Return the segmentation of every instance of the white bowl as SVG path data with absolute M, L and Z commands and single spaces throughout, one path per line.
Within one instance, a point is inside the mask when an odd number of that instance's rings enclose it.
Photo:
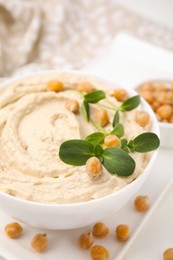
M 47 229 L 70 229 L 77 228 L 89 225 L 99 220 L 109 216 L 116 212 L 128 202 L 132 197 L 140 188 L 144 183 L 147 177 L 150 173 L 153 165 L 155 161 L 158 150 L 154 151 L 152 157 L 144 171 L 140 176 L 131 183 L 125 187 L 118 191 L 110 195 L 105 196 L 105 197 L 90 201 L 72 204 L 56 205 L 51 205 L 29 201 L 24 200 L 7 194 L 3 192 L 0 192 L 0 208 L 9 214 L 13 217 L 18 220 L 26 223 L 32 226 Z M 142 102 L 144 110 L 148 112 L 152 118 L 153 124 L 152 132 L 155 132 L 159 137 L 159 129 L 157 120 L 152 110 L 148 104 L 142 98 Z M 17 82 L 18 80 L 30 78 L 34 76 L 45 75 L 58 75 L 59 71 L 44 71 L 41 72 L 11 80 L 2 85 L 2 87 L 7 87 L 9 84 Z M 64 73 L 79 75 L 83 75 L 98 80 L 105 86 L 109 85 L 115 88 L 115 83 L 90 74 L 83 72 L 79 72 L 69 71 Z M 129 89 L 127 91 L 132 95 L 136 95 L 136 91 Z
M 160 146 L 164 148 L 173 148 L 173 123 L 167 123 L 159 122 L 160 134 Z

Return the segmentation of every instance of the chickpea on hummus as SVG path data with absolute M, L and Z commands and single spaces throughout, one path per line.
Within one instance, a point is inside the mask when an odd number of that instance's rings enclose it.
M 147 164 L 150 159 L 151 153 L 132 153 L 131 155 L 136 163 L 136 168 L 132 175 L 126 178 L 110 174 L 103 166 L 101 177 L 93 179 L 87 174 L 86 166 L 72 166 L 65 163 L 59 158 L 59 149 L 61 144 L 67 140 L 76 139 L 83 139 L 94 132 L 99 132 L 95 125 L 85 119 L 81 112 L 81 107 L 83 100 L 83 92 L 87 93 L 97 89 L 101 89 L 105 91 L 105 87 L 91 79 L 86 78 L 82 76 L 64 74 L 52 75 L 35 76 L 21 81 L 9 86 L 2 91 L 0 97 L 0 190 L 13 196 L 27 200 L 50 204 L 63 204 L 81 202 L 92 200 L 111 194 L 125 186 L 139 176 Z M 141 105 L 138 108 L 128 112 L 120 113 L 120 121 L 124 126 L 125 131 L 123 137 L 129 140 L 138 135 L 144 132 L 150 131 L 152 122 L 147 118 L 147 124 L 140 125 L 136 120 L 136 113 L 142 110 Z M 107 107 L 112 106 L 116 107 L 122 103 L 113 94 L 113 89 L 108 89 L 106 93 L 106 98 L 95 104 L 92 104 L 90 109 L 91 117 L 100 113 L 96 111 L 102 111 L 107 115 L 103 118 L 104 122 L 102 126 L 107 130 L 110 129 L 115 112 Z

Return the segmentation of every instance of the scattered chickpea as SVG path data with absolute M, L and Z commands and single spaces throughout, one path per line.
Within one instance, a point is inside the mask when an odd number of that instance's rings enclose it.
M 102 238 L 108 235 L 109 231 L 108 227 L 103 223 L 101 222 L 96 223 L 93 227 L 93 228 L 92 232 L 94 236 L 98 238 Z
M 140 195 L 135 198 L 134 203 L 136 210 L 142 212 L 147 211 L 150 205 L 149 204 L 149 198 L 148 196 L 144 196 Z
M 91 250 L 91 254 L 92 260 L 107 260 L 109 256 L 110 255 L 108 250 L 104 247 L 100 245 L 96 245 L 94 246 L 93 246 Z
M 156 111 L 156 112 L 161 118 L 161 119 L 165 120 L 163 119 L 167 119 L 172 115 L 173 111 L 173 108 L 169 105 L 163 105 L 159 107 Z
M 47 83 L 47 87 L 48 91 L 50 91 L 59 92 L 64 90 L 64 86 L 62 82 L 56 80 L 52 80 Z
M 79 103 L 75 100 L 71 99 L 67 99 L 69 100 L 66 100 L 65 104 L 65 108 L 75 114 L 77 114 L 79 111 Z
M 91 83 L 87 82 L 81 82 L 81 84 L 80 82 L 76 88 L 77 91 L 88 93 L 92 92 L 96 90 Z
M 121 142 L 119 138 L 115 135 L 109 135 L 105 137 L 104 141 L 104 145 L 107 147 L 120 147 Z
M 79 244 L 81 248 L 86 249 L 90 248 L 92 245 L 94 241 L 93 242 L 93 237 L 92 232 L 87 232 L 89 233 L 84 233 L 80 235 L 79 240 Z
M 96 157 L 92 157 L 88 159 L 86 163 L 86 170 L 89 176 L 93 179 L 97 179 L 102 173 L 102 165 L 98 158 Z
M 121 88 L 117 89 L 116 89 L 113 94 L 113 96 L 118 100 L 116 101 L 123 102 L 129 97 L 129 96 L 126 90 L 125 90 Z
M 150 117 L 148 113 L 144 111 L 137 111 L 136 114 L 135 119 L 136 123 L 142 127 L 144 127 L 149 124 L 150 120 Z
M 14 223 L 10 223 L 5 226 L 5 231 L 8 236 L 13 239 L 14 239 L 18 238 L 21 234 L 23 230 L 22 226 L 18 223 L 16 222 L 12 222 Z
M 173 248 L 168 248 L 168 249 L 164 251 L 163 255 L 163 259 L 166 260 L 173 260 Z
M 129 226 L 124 224 L 121 224 L 116 227 L 116 231 L 114 232 L 116 232 L 116 236 L 119 241 L 124 242 L 128 240 L 130 235 L 130 231 Z
M 109 119 L 107 111 L 104 109 L 100 109 L 96 111 L 95 111 L 94 115 L 93 115 L 97 123 L 99 123 L 102 127 L 106 126 L 109 122 Z
M 38 234 L 34 236 L 31 242 L 31 245 L 34 250 L 38 252 L 40 252 L 44 251 L 47 246 L 48 243 L 47 234 L 43 233 L 45 234 Z

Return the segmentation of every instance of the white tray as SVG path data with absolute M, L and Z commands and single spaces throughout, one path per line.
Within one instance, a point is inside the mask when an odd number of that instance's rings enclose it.
M 148 78 L 167 77 L 171 78 L 172 73 L 171 68 L 173 65 L 173 58 L 170 53 L 159 49 L 127 36 L 121 35 L 114 42 L 107 53 L 102 56 L 99 61 L 93 64 L 87 70 L 93 71 L 97 74 L 108 77 L 125 86 L 134 87 L 135 85 Z M 121 260 L 124 256 L 145 223 L 158 204 L 163 195 L 172 183 L 173 175 L 172 173 L 173 169 L 172 165 L 173 151 L 171 150 L 160 149 L 155 165 L 150 176 L 137 194 L 145 194 L 149 196 L 151 201 L 151 208 L 145 213 L 140 213 L 136 212 L 133 206 L 133 201 L 131 201 L 117 213 L 108 218 L 103 220 L 109 227 L 111 231 L 108 237 L 100 240 L 95 240 L 95 243 L 101 244 L 107 247 L 111 255 L 110 260 Z M 88 227 L 76 230 L 64 231 L 52 231 L 38 230 L 23 224 L 24 231 L 23 235 L 20 239 L 14 240 L 9 239 L 4 233 L 3 229 L 6 224 L 15 220 L 0 211 L 0 254 L 3 258 L 11 260 L 31 260 L 39 260 L 37 259 L 54 260 L 60 259 L 63 260 L 86 260 L 90 259 L 89 251 L 86 251 L 79 248 L 77 242 L 79 236 L 82 232 L 92 229 Z M 37 232 L 46 232 L 48 235 L 49 245 L 46 251 L 41 254 L 34 252 L 30 246 L 31 239 Z M 125 243 L 118 242 L 115 238 L 114 231 L 116 226 L 121 223 L 125 223 L 129 225 L 131 229 L 131 238 Z M 134 258 L 127 258 L 129 260 L 134 260 Z M 165 166 L 169 166 L 166 171 Z

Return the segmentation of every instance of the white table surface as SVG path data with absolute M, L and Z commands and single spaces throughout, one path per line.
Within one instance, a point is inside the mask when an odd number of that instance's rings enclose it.
M 118 85 L 133 88 L 139 83 L 146 80 L 154 78 L 166 78 L 173 79 L 173 53 L 164 50 L 135 39 L 127 35 L 122 35 L 115 39 L 115 40 L 107 51 L 103 55 L 103 56 L 87 69 L 95 73 L 114 80 Z M 173 214 L 172 200 L 173 194 L 173 185 L 172 185 L 158 204 L 156 208 L 152 213 L 150 217 L 146 222 L 125 254 L 119 259 L 128 260 L 159 260 L 163 259 L 162 252 L 169 247 L 173 247 L 173 224 L 172 226 Z M 164 157 L 162 163 L 163 175 L 164 173 L 164 169 L 173 173 L 173 162 L 171 159 L 173 155 L 173 149 L 167 150 L 166 151 L 169 155 L 172 154 L 168 162 L 166 162 Z M 157 180 L 153 185 L 153 189 L 157 184 Z M 168 186 L 170 185 L 168 181 Z

